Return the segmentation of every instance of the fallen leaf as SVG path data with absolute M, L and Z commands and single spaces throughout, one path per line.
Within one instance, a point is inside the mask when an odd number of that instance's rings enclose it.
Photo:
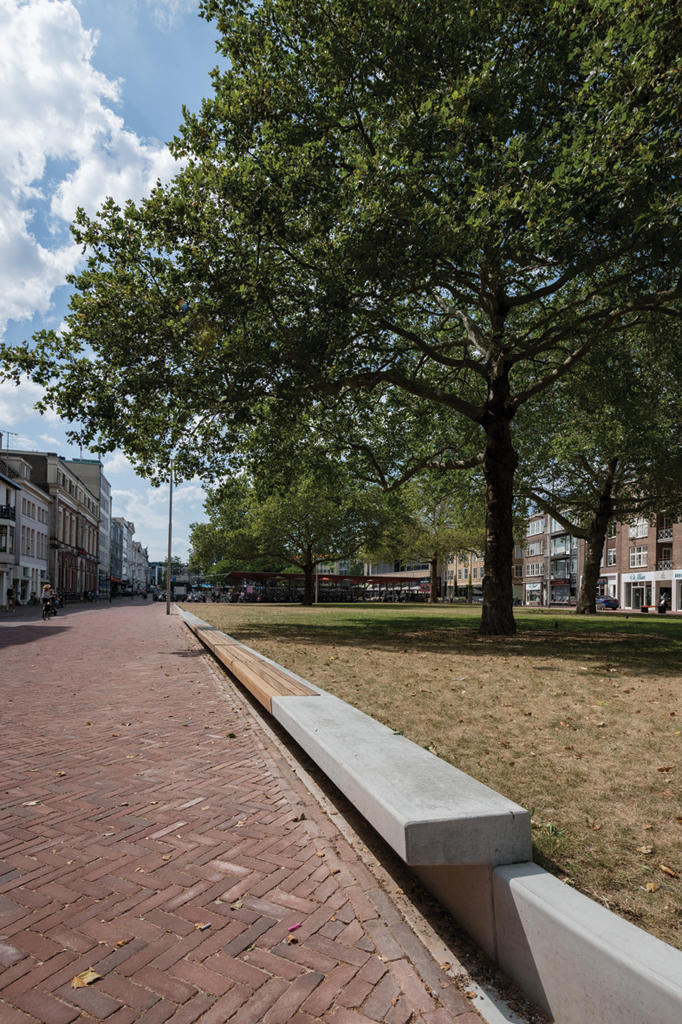
M 234 732 L 231 732 L 227 733 L 227 738 L 236 738 L 236 734 Z
M 75 989 L 85 987 L 102 977 L 92 969 L 87 969 L 74 977 L 71 983 L 71 987 Z
M 340 872 L 340 868 L 336 867 L 331 869 L 329 873 L 333 875 Z M 397 890 L 395 891 L 402 892 L 402 890 L 401 890 Z
M 657 770 L 658 772 L 665 773 L 669 772 L 673 770 L 673 766 L 662 766 L 664 767 L 659 767 Z
M 604 728 L 606 727 L 606 723 L 604 722 L 598 722 L 600 723 L 596 723 L 597 728 Z
M 287 944 L 297 944 L 298 940 L 293 934 L 289 934 L 286 939 Z
M 22 806 L 34 806 L 38 804 L 40 802 L 37 800 L 32 800 L 34 801 L 29 801 L 22 804 Z
M 676 820 L 678 823 L 682 824 L 682 816 L 678 816 L 676 819 Z
M 210 921 L 209 923 L 196 923 L 194 927 L 195 929 L 196 930 L 200 930 L 202 931 L 206 930 L 211 927 Z
M 645 889 L 646 892 L 654 892 L 658 891 L 660 887 L 654 883 L 650 882 L 646 884 Z
M 476 992 L 472 991 L 473 990 L 469 990 L 465 992 L 465 994 L 466 998 L 471 999 L 475 999 L 476 997 Z
M 513 766 L 515 765 L 515 761 L 511 761 L 507 763 L 509 766 Z
M 451 967 L 451 965 L 448 961 L 441 963 L 440 968 L 445 971 L 449 970 Z
M 243 907 L 243 903 L 242 901 L 238 901 L 233 904 L 230 905 L 230 909 L 234 910 L 238 910 L 242 908 Z
M 246 823 L 246 819 L 243 819 L 239 821 L 235 827 L 244 827 L 245 823 Z
M 401 888 L 396 888 L 396 891 L 395 889 L 396 894 L 404 894 L 404 890 Z
M 56 772 L 57 776 L 65 776 L 66 774 L 66 772 L 62 771 L 58 771 Z
M 162 860 L 166 861 L 170 860 L 172 855 L 171 854 L 167 854 L 162 856 Z
M 659 864 L 659 868 L 668 875 L 673 878 L 679 878 L 678 873 L 669 867 L 663 864 Z
M 378 958 L 383 962 L 385 963 L 388 962 L 388 958 L 380 954 L 378 954 Z
M 439 983 L 441 988 L 445 989 L 446 988 L 450 987 L 450 983 L 441 980 Z
M 123 947 L 131 941 L 130 939 L 123 939 L 119 941 L 115 944 L 119 947 Z
M 112 737 L 117 738 L 119 738 L 120 734 L 112 734 Z
M 89 721 L 88 720 L 85 724 L 88 726 L 91 726 L 92 723 Z
M 393 997 L 392 1000 L 392 1005 L 395 1006 L 397 1005 L 398 999 L 397 997 Z
M 642 846 L 637 848 L 638 852 L 640 852 L 644 854 L 650 854 L 654 851 L 652 846 Z
M 324 857 L 324 851 L 317 851 L 317 856 L 321 858 L 322 857 Z
M 69 860 L 65 863 L 67 863 L 67 865 L 69 865 L 73 864 L 73 860 Z
M 644 830 L 650 830 L 654 827 L 652 825 L 646 824 L 647 825 L 643 825 L 642 828 Z
M 207 805 L 203 807 L 200 809 L 203 810 L 209 809 L 209 805 Z

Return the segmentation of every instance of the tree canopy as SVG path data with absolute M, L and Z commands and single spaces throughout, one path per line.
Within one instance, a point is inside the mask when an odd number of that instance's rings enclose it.
M 448 448 L 444 468 L 482 465 L 486 483 L 486 580 L 481 632 L 512 634 L 513 476 L 517 465 L 511 423 L 519 408 L 569 374 L 599 341 L 620 336 L 643 311 L 666 316 L 680 314 L 682 238 L 678 225 L 682 160 L 681 11 L 673 0 L 645 6 L 635 0 L 482 0 L 475 9 L 459 0 L 375 0 L 368 8 L 347 0 L 267 0 L 254 7 L 235 0 L 204 0 L 200 9 L 220 29 L 219 45 L 232 67 L 213 76 L 213 92 L 198 115 L 188 113 L 172 151 L 188 163 L 172 183 L 122 211 L 109 201 L 93 219 L 80 212 L 73 230 L 89 253 L 63 334 L 41 334 L 34 346 L 3 353 L 11 373 L 27 372 L 47 388 L 45 402 L 83 424 L 79 437 L 102 450 L 118 444 L 148 472 L 160 471 L 172 450 L 180 467 L 216 470 L 238 454 L 254 427 L 327 412 L 340 399 L 359 413 L 388 391 L 410 396 L 437 419 L 443 412 L 470 425 L 481 440 L 472 455 L 472 433 L 463 425 Z

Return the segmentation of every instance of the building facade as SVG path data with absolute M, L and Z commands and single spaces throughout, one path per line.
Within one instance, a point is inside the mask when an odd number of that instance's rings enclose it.
M 7 461 L 24 460 L 30 467 L 30 480 L 51 499 L 49 528 L 50 546 L 48 561 L 48 577 L 54 588 L 68 600 L 76 599 L 98 587 L 99 495 L 92 492 L 67 461 L 55 453 L 14 451 L 10 449 L 6 455 Z
M 16 548 L 16 516 L 17 502 L 20 498 L 22 490 L 17 473 L 7 462 L 0 452 L 0 606 L 4 608 L 7 602 L 7 588 L 11 585 L 15 586 Z
M 52 499 L 45 491 L 32 481 L 32 467 L 25 458 L 12 456 L 9 460 L 9 465 L 16 473 L 21 485 L 21 497 L 17 496 L 15 544 L 15 567 L 14 582 L 16 590 L 16 602 L 24 605 L 32 596 L 37 600 L 44 584 L 49 581 L 50 529 Z
M 97 588 L 101 596 L 107 597 L 111 583 L 111 517 L 112 507 L 111 487 L 109 482 L 104 475 L 102 463 L 97 459 L 80 459 L 67 460 L 66 462 L 86 485 L 92 493 L 98 495 L 99 505 L 98 572 L 98 579 Z

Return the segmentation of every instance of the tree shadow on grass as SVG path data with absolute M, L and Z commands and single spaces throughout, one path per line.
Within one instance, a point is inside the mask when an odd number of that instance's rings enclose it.
M 213 622 L 237 640 L 258 650 L 261 643 L 343 647 L 394 654 L 415 653 L 504 659 L 520 656 L 531 661 L 555 658 L 577 663 L 597 657 L 600 662 L 628 668 L 631 672 L 661 676 L 679 676 L 682 668 L 682 621 L 646 621 L 596 617 L 582 618 L 564 613 L 518 615 L 518 633 L 513 637 L 483 637 L 478 634 L 478 616 L 476 612 L 464 613 L 441 608 L 436 611 L 404 609 L 379 609 L 322 609 L 295 615 L 291 621 L 268 621 L 261 618 L 221 623 L 219 612 Z

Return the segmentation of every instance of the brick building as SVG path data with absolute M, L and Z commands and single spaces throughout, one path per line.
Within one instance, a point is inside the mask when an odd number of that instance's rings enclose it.
M 611 523 L 608 530 L 597 591 L 598 595 L 618 598 L 621 608 L 639 610 L 643 606 L 655 606 L 665 596 L 669 610 L 682 612 L 682 523 L 674 523 L 662 514 L 649 521 L 643 518 L 632 524 Z M 586 542 L 574 537 L 550 516 L 539 513 L 529 517 L 523 563 L 523 600 L 526 605 L 550 606 L 575 605 L 579 594 L 585 557 Z

